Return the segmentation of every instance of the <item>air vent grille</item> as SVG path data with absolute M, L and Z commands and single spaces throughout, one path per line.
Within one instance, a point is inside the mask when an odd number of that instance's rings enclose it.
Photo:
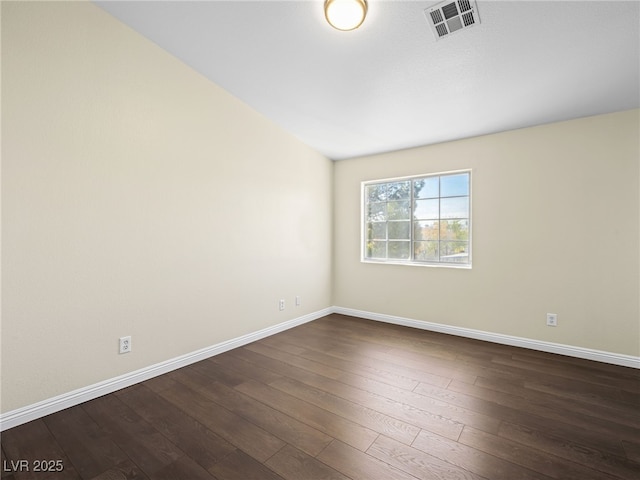
M 465 27 L 467 27 L 474 24 L 475 22 L 474 17 L 472 13 L 466 13 L 462 15 L 462 19 Z
M 446 19 L 450 19 L 458 15 L 458 12 L 457 7 L 455 2 L 452 2 L 442 7 L 442 11 Z
M 470 0 L 459 0 L 459 7 L 461 12 L 466 12 L 472 9 L 470 2 L 468 1 Z
M 459 16 L 457 16 L 452 18 L 446 22 L 450 32 L 454 32 L 459 30 L 463 28 L 463 26 Z
M 425 13 L 436 40 L 449 35 L 455 32 L 460 31 L 480 23 L 480 19 L 478 15 L 477 6 L 475 0 L 447 0 L 426 9 Z
M 430 13 L 433 23 L 436 24 L 441 23 L 443 20 L 443 18 L 440 10 L 438 9 L 439 10 L 435 10 Z
M 435 27 L 438 35 L 440 37 L 447 35 L 449 32 L 445 24 L 440 24 Z

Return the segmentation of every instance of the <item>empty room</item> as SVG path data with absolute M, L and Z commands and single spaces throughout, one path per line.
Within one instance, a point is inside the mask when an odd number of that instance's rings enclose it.
M 640 478 L 640 1 L 394 1 L 390 0 L 176 1 L 1 1 L 1 213 L 0 434 L 2 479 L 373 480 L 615 480 Z

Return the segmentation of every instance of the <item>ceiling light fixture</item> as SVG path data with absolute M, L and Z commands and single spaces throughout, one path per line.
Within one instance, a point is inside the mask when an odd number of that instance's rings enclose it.
M 339 30 L 346 31 L 353 30 L 359 27 L 364 21 L 367 11 L 367 0 L 325 0 L 324 9 L 326 18 L 330 25 Z

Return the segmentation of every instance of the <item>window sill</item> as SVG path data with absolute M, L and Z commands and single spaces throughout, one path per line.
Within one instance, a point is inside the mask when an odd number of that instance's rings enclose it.
M 449 264 L 445 263 L 407 262 L 397 261 L 381 260 L 361 259 L 361 263 L 368 264 L 393 265 L 405 266 L 420 267 L 445 268 L 468 270 L 472 269 L 472 264 L 455 264 L 453 263 Z

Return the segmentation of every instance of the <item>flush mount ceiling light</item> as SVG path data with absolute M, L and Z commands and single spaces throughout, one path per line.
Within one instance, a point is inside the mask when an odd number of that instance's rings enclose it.
M 330 25 L 339 30 L 346 31 L 353 30 L 359 27 L 364 20 L 367 12 L 367 0 L 325 0 L 324 9 L 326 18 Z

